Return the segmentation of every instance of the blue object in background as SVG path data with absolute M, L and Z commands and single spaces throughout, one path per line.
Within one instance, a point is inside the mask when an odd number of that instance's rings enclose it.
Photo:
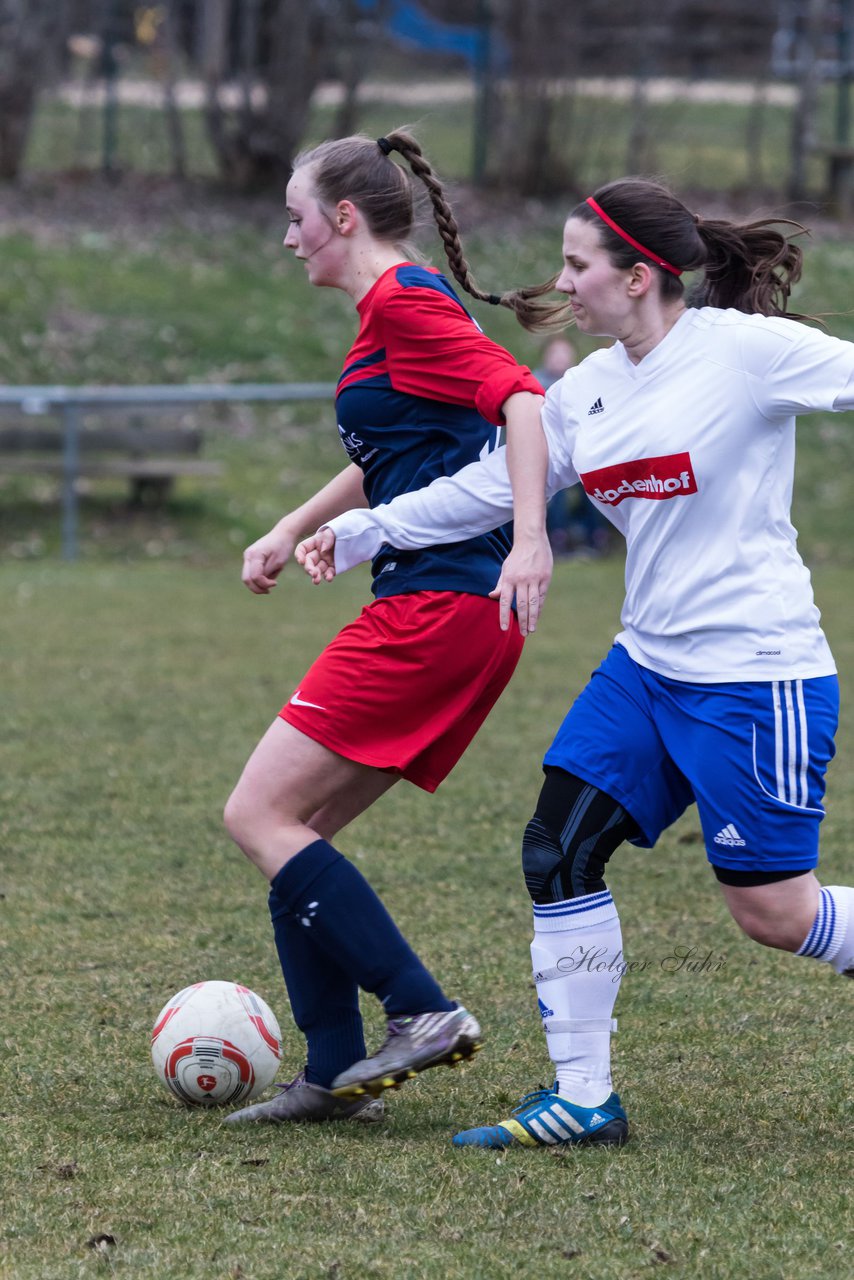
M 465 60 L 472 69 L 483 69 L 485 45 L 488 37 L 490 61 L 493 69 L 500 70 L 506 67 L 509 60 L 507 49 L 490 30 L 487 38 L 487 23 L 479 26 L 450 24 L 435 18 L 411 0 L 394 0 L 384 5 L 376 0 L 357 0 L 358 9 L 366 16 L 375 16 L 389 36 L 401 43 L 413 45 L 426 52 L 455 55 Z

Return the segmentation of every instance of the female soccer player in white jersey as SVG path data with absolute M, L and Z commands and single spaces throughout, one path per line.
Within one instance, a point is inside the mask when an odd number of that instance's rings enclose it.
M 545 784 L 523 842 L 523 873 L 534 904 L 533 971 L 557 1082 L 552 1089 L 527 1095 L 508 1120 L 458 1133 L 455 1144 L 480 1147 L 625 1141 L 626 1116 L 611 1085 L 609 1043 L 618 984 L 606 966 L 595 972 L 571 962 L 591 949 L 616 957 L 622 948 L 618 913 L 603 877 L 608 858 L 623 840 L 647 847 L 695 800 L 710 860 L 734 919 L 751 938 L 854 976 L 854 889 L 821 886 L 815 875 L 826 767 L 833 754 L 839 700 L 835 669 L 790 519 L 796 417 L 800 412 L 854 409 L 854 347 L 784 315 L 789 291 L 801 272 L 801 253 L 779 224 L 701 220 L 663 186 L 640 178 L 611 182 L 573 210 L 565 225 L 559 290 L 568 296 L 579 330 L 616 341 L 586 358 L 548 392 L 543 417 L 551 455 L 549 492 L 576 483 L 627 539 L 626 595 L 616 643 L 567 714 L 544 760 Z M 355 564 L 376 541 L 402 548 L 470 535 L 507 518 L 510 492 L 501 453 L 373 512 L 349 513 L 297 550 L 316 581 Z M 680 276 L 695 270 L 701 280 L 687 304 Z

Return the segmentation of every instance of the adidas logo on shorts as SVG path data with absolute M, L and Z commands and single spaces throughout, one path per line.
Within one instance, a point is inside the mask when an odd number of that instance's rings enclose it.
M 747 843 L 740 835 L 735 826 L 729 822 L 714 838 L 714 843 L 729 847 L 744 847 Z

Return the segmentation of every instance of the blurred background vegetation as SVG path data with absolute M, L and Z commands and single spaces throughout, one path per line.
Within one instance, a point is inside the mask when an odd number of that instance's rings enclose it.
M 236 191 L 282 186 L 296 149 L 310 137 L 373 129 L 380 103 L 405 104 L 416 117 L 426 109 L 439 131 L 455 134 L 454 145 L 440 151 L 449 173 L 506 193 L 549 195 L 579 188 L 612 171 L 670 171 L 718 190 L 768 190 L 794 199 L 847 194 L 853 14 L 851 0 L 782 0 L 749 7 L 737 0 L 457 0 L 176 0 L 144 5 L 130 0 L 0 0 L 0 174 L 9 181 L 25 173 L 67 171 L 213 177 Z
M 688 140 L 695 135 L 706 164 L 724 164 L 714 187 L 767 187 L 801 200 L 825 185 L 839 186 L 840 150 L 850 143 L 851 0 L 785 0 L 749 7 L 736 0 L 515 0 L 168 0 L 153 5 L 124 0 L 0 0 L 0 175 L 10 180 L 30 168 L 149 172 L 220 177 L 224 184 L 246 192 L 283 182 L 295 151 L 314 130 L 341 135 L 368 126 L 377 102 L 401 97 L 467 126 L 464 154 L 448 154 L 448 167 L 478 184 L 543 196 L 590 182 L 594 169 L 655 170 L 661 149 L 682 148 L 681 172 L 698 153 Z M 741 106 L 741 113 L 708 111 L 713 100 Z
M 354 329 L 350 301 L 332 291 L 313 291 L 282 249 L 284 188 L 295 149 L 355 128 L 374 136 L 409 122 L 449 186 L 475 273 L 490 290 L 547 278 L 558 268 L 560 226 L 568 207 L 603 181 L 628 171 L 661 175 L 705 214 L 775 212 L 799 217 L 813 228 L 798 308 L 827 315 L 831 332 L 853 337 L 846 281 L 852 253 L 848 138 L 853 0 L 788 0 L 749 7 L 733 0 L 524 0 L 172 0 L 151 6 L 120 0 L 0 0 L 0 381 L 10 385 L 334 381 Z M 179 478 L 167 502 L 140 507 L 123 481 L 81 478 L 81 552 L 88 557 L 170 557 L 216 563 L 230 557 L 341 464 L 331 401 L 266 408 L 202 406 L 173 416 L 178 425 L 204 431 L 204 456 L 223 464 L 220 480 Z M 803 425 L 796 507 L 808 556 L 848 557 L 851 461 L 844 422 L 808 418 Z M 0 556 L 41 559 L 60 550 L 59 476 L 11 473 L 0 458 Z M 472 304 L 488 331 L 535 367 L 542 347 L 506 314 Z M 429 215 L 419 240 L 426 255 L 444 265 Z

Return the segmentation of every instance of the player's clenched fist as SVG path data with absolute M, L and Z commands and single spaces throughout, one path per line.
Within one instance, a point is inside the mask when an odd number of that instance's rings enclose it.
M 325 526 L 298 544 L 295 551 L 295 558 L 316 585 L 323 581 L 331 582 L 335 576 L 334 554 L 335 534 L 329 527 Z
M 295 536 L 286 528 L 279 524 L 268 533 L 247 548 L 243 555 L 242 581 L 254 594 L 268 594 L 275 585 L 279 574 L 294 552 Z

